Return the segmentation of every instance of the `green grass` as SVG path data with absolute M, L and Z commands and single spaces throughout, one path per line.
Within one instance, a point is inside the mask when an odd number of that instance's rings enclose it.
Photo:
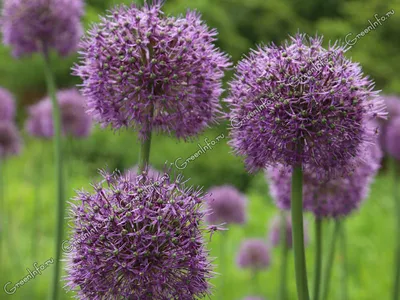
M 23 155 L 7 162 L 5 173 L 5 203 L 8 222 L 2 233 L 6 234 L 5 257 L 1 265 L 0 280 L 2 288 L 7 281 L 14 283 L 27 275 L 26 268 L 33 269 L 33 262 L 43 263 L 54 256 L 55 204 L 54 175 L 52 161 L 52 148 L 49 142 L 28 141 Z M 228 153 L 230 150 L 224 141 L 212 150 L 203 154 L 183 170 L 195 185 L 204 185 L 206 189 L 213 184 L 233 183 L 245 191 L 249 199 L 247 224 L 243 227 L 231 226 L 228 232 L 228 242 L 225 253 L 225 272 L 212 280 L 215 296 L 211 299 L 218 299 L 221 278 L 224 277 L 224 299 L 233 300 L 255 293 L 255 284 L 248 270 L 239 270 L 236 265 L 236 253 L 242 240 L 250 237 L 267 238 L 267 226 L 271 218 L 278 213 L 269 196 L 267 184 L 262 173 L 249 178 L 245 172 L 241 160 Z M 390 299 L 392 275 L 393 271 L 394 221 L 390 179 L 384 174 L 380 174 L 373 185 L 369 199 L 346 221 L 347 230 L 349 270 L 349 299 L 365 300 Z M 90 183 L 98 178 L 96 170 L 107 165 L 109 169 L 128 167 L 136 162 L 138 147 L 135 141 L 136 137 L 126 133 L 114 135 L 96 130 L 93 137 L 87 141 L 75 142 L 68 147 L 67 156 L 68 182 L 68 198 L 72 198 L 75 189 L 90 188 Z M 197 143 L 178 143 L 169 137 L 156 137 L 152 147 L 151 160 L 157 168 L 162 168 L 166 160 L 171 161 L 179 156 L 187 157 L 198 150 Z M 40 275 L 29 281 L 10 296 L 1 291 L 0 299 L 46 299 L 53 270 L 50 266 Z M 269 299 L 276 299 L 278 289 L 280 249 L 273 249 L 271 255 L 271 267 L 258 277 L 260 289 L 257 293 Z M 330 294 L 330 299 L 340 299 L 340 254 L 337 250 L 333 270 Z M 306 251 L 310 284 L 312 278 L 314 245 L 313 234 L 313 216 L 306 214 L 310 238 Z M 217 266 L 215 271 L 219 273 L 220 234 L 216 233 L 209 244 L 209 248 Z M 288 266 L 288 293 L 291 299 L 295 299 L 295 288 L 293 259 L 291 251 Z M 32 231 L 36 221 L 39 227 L 36 237 L 38 251 L 34 258 L 31 247 Z M 35 180 L 40 181 L 39 213 L 34 216 L 35 192 Z M 217 128 L 206 132 L 197 142 L 203 143 L 205 137 L 214 138 L 221 130 Z M 325 221 L 323 235 L 326 243 L 332 231 L 332 226 Z M 63 299 L 72 299 L 73 293 L 63 293 Z M 38 163 L 43 172 L 36 171 Z

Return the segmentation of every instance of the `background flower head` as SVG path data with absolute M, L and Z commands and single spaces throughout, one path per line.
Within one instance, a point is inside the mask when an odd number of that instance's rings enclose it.
M 362 74 L 361 67 L 344 56 L 346 48 L 333 44 L 328 49 L 322 48 L 322 38 L 307 38 L 299 33 L 281 46 L 269 45 L 254 50 L 238 64 L 234 78 L 230 83 L 230 93 L 227 102 L 231 109 L 230 118 L 235 121 L 231 131 L 231 144 L 237 154 L 245 157 L 245 162 L 249 170 L 253 171 L 278 163 L 291 166 L 300 164 L 317 166 L 328 173 L 344 172 L 350 169 L 349 163 L 353 157 L 357 155 L 363 141 L 369 141 L 374 133 L 367 129 L 365 125 L 369 120 L 385 116 L 383 102 L 373 90 L 374 83 Z M 240 126 L 235 126 L 237 120 L 240 120 Z
M 242 224 L 246 222 L 246 213 L 247 200 L 246 196 L 241 193 L 235 187 L 228 185 L 224 185 L 222 186 L 214 187 L 209 190 L 206 197 L 206 202 L 208 210 L 206 217 L 207 222 L 211 224 L 219 224 L 223 223 L 232 224 Z
M 3 121 L 11 121 L 14 119 L 15 113 L 15 104 L 14 99 L 12 95 L 9 91 L 5 89 L 0 87 L 0 120 Z
M 282 225 L 281 227 L 282 217 L 278 215 L 272 219 L 272 220 L 269 227 L 268 239 L 271 245 L 275 247 L 276 247 L 280 244 L 281 238 L 281 231 Z M 292 216 L 288 215 L 285 217 L 286 239 L 286 244 L 288 248 L 292 248 L 292 224 L 291 217 Z M 305 245 L 308 244 L 309 240 L 307 224 L 308 223 L 304 222 L 304 241 Z
M 101 183 L 94 185 L 94 193 L 80 192 L 72 204 L 71 216 L 75 225 L 71 240 L 78 241 L 68 256 L 67 277 L 67 287 L 78 290 L 80 299 L 114 299 L 120 297 L 132 299 L 192 299 L 210 294 L 207 281 L 212 275 L 208 252 L 205 248 L 201 223 L 203 216 L 201 192 L 193 189 L 184 187 L 182 179 L 179 175 L 175 181 L 166 173 L 156 179 L 149 176 L 138 175 L 134 181 L 126 176 L 102 172 L 103 179 Z
M 10 122 L 6 121 L 0 121 L 0 159 L 4 159 L 8 157 L 9 156 L 15 155 L 19 153 L 21 148 L 21 139 L 18 130 L 14 124 Z
M 1 21 L 4 44 L 12 47 L 13 54 L 17 57 L 24 55 L 49 49 L 54 49 L 62 56 L 68 55 L 76 51 L 78 42 L 82 33 L 82 28 L 80 19 L 83 14 L 83 0 L 5 0 L 2 12 Z
M 381 148 L 385 151 L 387 151 L 386 146 L 387 143 L 386 140 L 387 133 L 386 132 L 389 125 L 392 121 L 399 117 L 400 117 L 400 97 L 393 95 L 382 96 L 383 100 L 384 99 L 386 106 L 388 114 L 388 119 L 386 120 L 381 120 L 380 125 L 380 142 Z
M 258 239 L 248 239 L 243 241 L 240 247 L 239 251 L 237 255 L 237 263 L 240 268 L 250 268 L 255 270 L 259 270 L 267 268 L 270 264 L 270 256 L 269 249 L 264 240 Z
M 385 147 L 387 152 L 392 156 L 398 160 L 400 160 L 400 116 L 398 116 L 391 120 L 388 124 L 386 128 L 385 135 Z
M 92 128 L 92 122 L 90 116 L 85 113 L 85 98 L 75 89 L 69 89 L 67 90 L 62 90 L 57 93 L 57 99 L 60 107 L 61 117 L 61 123 L 63 134 L 79 138 L 87 137 L 90 133 Z M 52 113 L 52 105 L 50 97 L 47 97 L 36 104 L 29 108 L 29 116 L 26 122 L 26 128 L 30 135 L 39 137 L 50 138 L 53 136 L 54 131 Z
M 177 18 L 164 15 L 161 9 L 162 1 L 154 1 L 153 4 L 146 4 L 140 8 L 133 5 L 131 7 L 121 6 L 115 9 L 90 30 L 88 35 L 81 44 L 81 63 L 75 67 L 75 74 L 83 78 L 83 92 L 88 100 L 88 111 L 97 121 L 106 126 L 111 124 L 113 128 L 128 127 L 136 127 L 142 133 L 152 129 L 160 132 L 173 133 L 179 138 L 187 138 L 197 134 L 213 121 L 220 110 L 219 98 L 222 92 L 222 79 L 225 69 L 230 65 L 227 57 L 214 46 L 216 31 L 209 29 L 195 12 L 189 12 Z

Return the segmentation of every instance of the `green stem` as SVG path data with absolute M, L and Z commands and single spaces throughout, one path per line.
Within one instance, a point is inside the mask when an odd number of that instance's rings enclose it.
M 260 284 L 259 275 L 260 271 L 258 269 L 254 269 L 252 275 L 253 287 L 253 291 L 254 295 L 262 294 L 261 293 L 261 288 L 259 282 Z
M 347 248 L 346 233 L 345 220 L 342 220 L 341 230 L 340 231 L 341 251 L 342 261 L 341 284 L 342 296 L 342 300 L 347 300 L 348 298 L 347 276 Z
M 306 262 L 305 258 L 304 243 L 303 212 L 302 194 L 303 184 L 303 175 L 301 166 L 297 166 L 293 168 L 292 183 L 291 211 L 292 217 L 292 226 L 293 244 L 295 265 L 296 281 L 298 300 L 309 300 L 309 296 L 307 278 Z
M 147 127 L 144 139 L 141 143 L 141 146 L 139 156 L 139 165 L 138 172 L 140 173 L 147 169 L 149 162 L 150 150 L 152 134 L 152 130 L 150 125 L 149 124 L 145 124 L 146 128 Z M 151 105 L 150 110 L 150 114 L 149 118 L 152 119 L 153 117 L 154 110 L 153 105 Z
M 394 262 L 395 268 L 394 279 L 393 296 L 393 300 L 398 300 L 400 297 L 400 199 L 399 194 L 398 181 L 400 170 L 397 160 L 393 158 L 391 162 L 392 167 L 393 181 L 393 191 L 394 205 L 396 213 L 395 212 L 396 224 L 396 235 L 395 239 L 396 243 L 395 258 L 395 264 Z
M 281 271 L 280 285 L 278 297 L 279 300 L 286 300 L 287 296 L 286 294 L 287 288 L 287 267 L 288 253 L 289 247 L 288 249 L 287 234 L 287 226 L 286 213 L 283 211 L 281 211 L 281 221 L 280 232 L 281 256 L 281 268 L 280 273 Z
M 322 291 L 322 298 L 320 299 L 327 300 L 328 300 L 329 287 L 330 283 L 332 267 L 333 262 L 335 254 L 335 249 L 337 237 L 340 231 L 341 223 L 339 219 L 335 220 L 334 230 L 330 243 L 328 247 L 328 252 L 329 250 L 328 256 L 326 262 L 323 279 L 324 287 Z
M 319 300 L 320 288 L 321 271 L 322 261 L 322 219 L 317 217 L 315 220 L 315 231 L 316 249 L 315 262 L 314 267 L 315 265 L 314 274 L 314 292 L 313 299 L 315 300 Z
M 42 159 L 41 161 L 42 153 L 40 148 L 39 154 L 36 157 L 34 164 L 33 170 L 34 174 L 33 176 L 34 192 L 34 201 L 33 217 L 32 243 L 31 248 L 32 246 L 32 256 L 34 261 L 37 260 L 36 254 L 37 252 L 38 237 L 39 225 L 39 218 L 38 218 L 40 211 L 40 183 L 42 179 Z
M 221 235 L 220 244 L 219 262 L 220 278 L 220 285 L 219 289 L 220 291 L 220 295 L 219 299 L 223 300 L 224 298 L 225 278 L 226 274 L 225 269 L 225 258 L 226 250 L 227 236 L 227 232 L 221 232 L 220 237 Z
M 54 131 L 54 148 L 55 170 L 55 176 L 57 183 L 56 187 L 57 191 L 57 209 L 56 220 L 57 224 L 56 231 L 55 250 L 56 250 L 54 271 L 51 288 L 51 300 L 57 300 L 59 295 L 58 290 L 59 290 L 59 286 L 61 267 L 61 263 L 60 261 L 62 252 L 61 247 L 63 238 L 64 224 L 64 193 L 63 170 L 62 151 L 61 128 L 61 114 L 58 102 L 56 96 L 56 87 L 54 77 L 51 68 L 50 60 L 47 49 L 44 49 L 43 53 L 44 61 L 44 68 L 48 92 L 52 102 L 53 121 Z

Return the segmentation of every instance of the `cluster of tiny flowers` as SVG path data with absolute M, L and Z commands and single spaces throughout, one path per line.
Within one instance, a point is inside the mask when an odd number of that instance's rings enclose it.
M 15 113 L 15 103 L 13 97 L 10 92 L 5 89 L 0 87 L 0 120 L 3 121 L 11 121 L 14 119 Z
M 292 166 L 301 164 L 315 166 L 329 173 L 345 173 L 353 168 L 349 163 L 358 153 L 363 142 L 371 140 L 371 132 L 367 131 L 364 124 L 370 120 L 385 117 L 383 102 L 373 90 L 374 86 L 373 82 L 363 75 L 361 67 L 344 56 L 346 49 L 335 44 L 326 49 L 322 48 L 322 38 L 308 38 L 299 34 L 280 47 L 273 45 L 257 48 L 238 64 L 234 78 L 230 83 L 230 95 L 226 101 L 231 108 L 230 118 L 236 122 L 241 121 L 241 126 L 233 126 L 231 132 L 231 144 L 237 154 L 245 157 L 245 163 L 250 171 L 255 171 L 268 166 L 279 164 Z M 251 118 L 245 118 L 251 113 L 258 110 L 257 114 Z
M 79 138 L 87 137 L 90 134 L 92 126 L 92 122 L 90 116 L 85 113 L 85 99 L 79 92 L 77 89 L 60 90 L 56 96 L 59 104 L 61 116 L 61 123 L 63 134 Z M 26 129 L 30 135 L 45 138 L 50 138 L 54 135 L 54 130 L 52 114 L 53 109 L 51 99 L 47 97 L 36 104 L 29 108 L 29 116 L 26 122 Z
M 392 95 L 387 95 L 389 96 L 383 96 L 383 98 L 385 102 L 388 114 L 388 119 L 386 120 L 382 120 L 380 126 L 381 124 L 380 131 L 380 141 L 381 147 L 384 151 L 388 151 L 387 147 L 387 143 L 393 143 L 396 141 L 391 141 L 390 139 L 396 137 L 392 135 L 394 134 L 393 130 L 391 136 L 387 136 L 387 129 L 392 122 L 395 123 L 395 119 L 399 118 L 400 116 L 400 98 L 396 96 Z
M 214 187 L 209 190 L 205 200 L 209 211 L 206 215 L 206 221 L 210 224 L 219 224 L 223 223 L 230 224 L 242 224 L 246 222 L 246 210 L 247 200 L 246 196 L 239 192 L 235 187 L 228 185 L 223 185 L 225 186 Z
M 277 247 L 280 243 L 281 239 L 282 217 L 280 216 L 275 216 L 271 222 L 269 230 L 269 234 L 268 239 L 271 245 L 275 247 Z M 292 221 L 290 216 L 289 215 L 285 217 L 286 239 L 286 245 L 288 248 L 292 248 Z M 304 223 L 304 241 L 305 245 L 308 244 L 309 240 L 308 232 L 307 227 L 307 223 Z
M 305 210 L 311 211 L 318 217 L 336 218 L 347 215 L 359 207 L 360 202 L 367 197 L 370 185 L 380 166 L 380 161 L 382 157 L 382 151 L 377 145 L 372 143 L 363 145 L 359 157 L 355 158 L 353 163 L 356 167 L 352 173 L 342 177 L 332 178 L 321 182 L 315 171 L 305 171 L 303 181 L 303 206 Z M 271 167 L 267 169 L 267 176 L 270 183 L 270 192 L 275 201 L 277 206 L 282 209 L 290 209 L 291 169 L 283 166 Z
M 114 128 L 129 127 L 139 128 L 140 138 L 145 138 L 148 131 L 153 130 L 160 132 L 173 133 L 179 138 L 185 139 L 198 133 L 215 120 L 217 114 L 220 110 L 219 98 L 222 92 L 222 79 L 225 69 L 230 66 L 229 59 L 214 46 L 216 31 L 209 29 L 195 12 L 189 12 L 185 15 L 177 18 L 164 16 L 161 1 L 153 1 L 152 5 L 146 4 L 140 8 L 133 5 L 131 7 L 121 6 L 115 9 L 90 31 L 88 36 L 81 42 L 81 63 L 74 68 L 74 73 L 83 79 L 83 94 L 88 97 L 88 112 L 104 126 L 110 125 Z
M 49 49 L 54 49 L 60 54 L 64 56 L 75 52 L 81 35 L 83 31 L 81 26 L 80 19 L 83 14 L 83 4 L 82 0 L 8 0 L 4 2 L 1 19 L 3 38 L 5 44 L 12 47 L 13 54 L 17 57 L 24 55 Z
M 139 169 L 138 165 L 136 165 L 128 170 L 123 174 L 132 180 L 133 182 L 135 179 L 138 175 Z M 148 166 L 146 171 L 145 171 L 147 175 L 148 176 L 154 179 L 155 179 L 161 175 L 161 173 L 157 170 L 153 168 L 150 166 Z
M 67 287 L 77 290 L 80 299 L 100 300 L 125 298 L 135 300 L 195 299 L 208 295 L 210 291 L 208 281 L 212 275 L 212 267 L 209 261 L 202 234 L 204 229 L 202 225 L 203 213 L 201 192 L 192 188 L 186 188 L 180 175 L 173 181 L 166 172 L 162 177 L 154 179 L 144 173 L 136 177 L 134 181 L 117 173 L 111 174 L 102 171 L 103 180 L 98 184 L 93 185 L 95 193 L 81 191 L 72 204 L 71 213 L 75 226 L 71 240 L 80 241 L 67 256 Z
M 255 270 L 259 270 L 267 268 L 270 264 L 270 256 L 269 249 L 267 245 L 263 240 L 259 239 L 250 239 L 243 241 L 240 247 L 237 257 L 237 263 L 240 268 L 249 268 Z
M 0 159 L 4 159 L 9 156 L 16 155 L 20 152 L 21 146 L 21 141 L 20 136 L 18 130 L 15 125 L 11 122 L 7 121 L 0 121 Z
M 390 121 L 386 128 L 385 135 L 385 148 L 388 154 L 392 156 L 398 160 L 400 160 L 400 116 Z

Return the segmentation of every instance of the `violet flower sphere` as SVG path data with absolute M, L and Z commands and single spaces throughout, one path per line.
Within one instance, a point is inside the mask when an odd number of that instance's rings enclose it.
M 210 287 L 207 281 L 212 275 L 212 268 L 202 235 L 203 231 L 202 220 L 204 216 L 201 192 L 192 188 L 187 188 L 183 185 L 182 176 L 173 181 L 166 173 L 156 179 L 145 175 L 137 175 L 135 182 L 125 176 L 102 172 L 103 180 L 98 184 L 93 185 L 95 193 L 79 192 L 71 208 L 71 215 L 75 225 L 70 241 L 75 241 L 69 247 L 67 270 L 67 287 L 76 290 L 80 299 L 103 300 L 124 298 L 129 299 L 153 300 L 176 299 L 188 300 L 209 295 Z
M 13 123 L 6 121 L 0 121 L 0 161 L 10 156 L 16 155 L 20 153 L 21 145 L 21 139 L 18 130 Z
M 369 191 L 369 187 L 373 179 L 380 167 L 380 163 L 382 156 L 382 152 L 377 144 L 365 143 L 360 151 L 360 156 L 354 159 L 354 164 L 356 167 L 353 173 L 342 177 L 327 179 L 324 181 L 319 177 L 316 170 L 312 171 L 308 170 L 304 171 L 303 184 L 303 208 L 314 213 L 315 217 L 336 218 L 348 215 L 359 207 L 360 203 L 367 197 Z M 267 168 L 267 175 L 270 185 L 270 192 L 277 206 L 282 209 L 290 209 L 291 170 L 287 167 L 280 166 Z
M 235 187 L 228 185 L 223 185 L 225 186 L 214 187 L 209 190 L 206 197 L 206 202 L 208 210 L 209 211 L 206 215 L 206 221 L 210 224 L 219 224 L 223 223 L 232 224 L 244 224 L 246 221 L 246 212 L 247 200 L 246 196 L 241 193 Z
M 371 119 L 385 116 L 383 102 L 373 90 L 373 82 L 363 76 L 361 67 L 344 56 L 346 49 L 335 44 L 326 49 L 322 48 L 322 38 L 307 38 L 303 35 L 297 35 L 280 47 L 273 45 L 261 47 L 253 51 L 237 65 L 235 77 L 230 83 L 230 93 L 227 102 L 231 110 L 230 117 L 232 126 L 231 135 L 231 145 L 237 154 L 245 157 L 245 162 L 249 170 L 253 172 L 265 167 L 278 164 L 294 166 L 299 165 L 314 165 L 328 173 L 347 172 L 349 161 L 357 154 L 363 141 L 370 139 L 370 133 L 365 130 L 364 123 Z
M 400 116 L 400 97 L 392 95 L 387 95 L 389 96 L 383 96 L 382 98 L 384 99 L 386 106 L 388 114 L 388 119 L 386 120 L 382 120 L 380 123 L 380 143 L 382 150 L 387 151 L 386 146 L 386 133 L 388 125 L 395 119 Z
M 11 93 L 5 89 L 0 87 L 0 120 L 3 121 L 11 121 L 14 119 L 15 113 L 15 104 L 14 99 Z
M 62 90 L 57 93 L 57 99 L 60 107 L 61 117 L 61 123 L 63 134 L 72 136 L 78 138 L 82 138 L 86 137 L 91 133 L 92 123 L 90 116 L 85 113 L 85 98 L 75 89 L 69 89 L 67 90 Z M 26 123 L 26 128 L 30 135 L 38 137 L 51 138 L 54 133 L 52 113 L 52 105 L 50 97 L 47 97 L 36 104 L 29 108 L 29 116 Z
M 275 216 L 272 220 L 269 227 L 269 232 L 268 239 L 270 243 L 273 247 L 275 247 L 279 246 L 281 239 L 281 216 Z M 286 245 L 288 248 L 292 248 L 292 223 L 290 215 L 286 216 Z M 304 222 L 304 241 L 305 245 L 307 245 L 309 241 L 308 231 L 307 224 L 308 223 Z
M 36 52 L 47 51 L 54 48 L 60 55 L 65 56 L 70 54 L 76 51 L 80 37 L 83 32 L 80 19 L 83 14 L 83 0 L 5 0 L 1 18 L 3 41 L 5 45 L 12 47 L 12 51 L 14 56 L 18 57 Z
M 95 25 L 81 44 L 81 62 L 74 69 L 76 75 L 83 79 L 83 92 L 88 100 L 88 113 L 104 126 L 110 125 L 114 128 L 131 127 L 139 129 L 140 137 L 144 139 L 148 130 L 175 134 L 177 138 L 185 139 L 198 133 L 216 119 L 216 115 L 220 110 L 219 98 L 222 92 L 222 79 L 225 69 L 230 66 L 227 56 L 214 46 L 216 31 L 209 29 L 195 12 L 188 12 L 185 16 L 175 17 L 165 16 L 161 9 L 162 1 L 153 1 L 153 5 L 147 4 L 140 8 L 133 5 L 131 7 L 121 6 L 102 19 L 100 23 Z
M 392 156 L 398 160 L 400 160 L 400 116 L 391 120 L 387 126 L 385 134 L 385 139 L 386 151 Z
M 256 270 L 260 270 L 268 268 L 270 264 L 270 256 L 269 249 L 264 241 L 260 239 L 246 239 L 241 245 L 237 257 L 237 263 L 240 268 L 250 268 Z

